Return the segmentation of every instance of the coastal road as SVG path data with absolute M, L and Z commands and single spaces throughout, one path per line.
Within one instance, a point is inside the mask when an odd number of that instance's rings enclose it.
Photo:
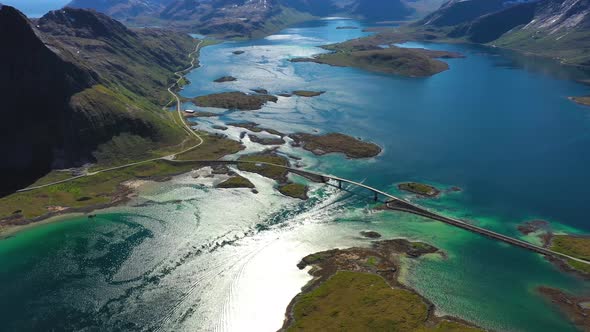
M 175 123 L 182 127 L 190 136 L 194 136 L 198 140 L 198 144 L 192 146 L 183 150 L 167 156 L 153 158 L 104 169 L 93 172 L 88 172 L 84 174 L 59 181 L 49 183 L 42 185 L 29 187 L 18 190 L 15 192 L 20 193 L 30 191 L 47 187 L 72 181 L 78 179 L 103 173 L 130 167 L 139 165 L 160 160 L 174 160 L 177 156 L 193 150 L 201 146 L 204 142 L 203 138 L 187 124 L 183 117 L 180 97 L 174 92 L 174 88 L 180 83 L 186 73 L 195 68 L 195 65 L 197 60 L 195 56 L 199 51 L 204 40 L 200 40 L 196 46 L 194 51 L 188 55 L 191 60 L 190 66 L 180 71 L 174 73 L 178 78 L 167 90 L 173 97 L 176 101 L 176 114 L 178 115 L 178 119 L 174 116 L 173 116 Z M 179 119 L 181 123 L 177 123 Z
M 293 168 L 286 166 L 264 162 L 248 161 L 195 160 L 190 162 L 196 162 L 206 164 L 238 164 L 243 163 L 276 167 L 288 170 L 293 173 L 309 178 L 313 180 L 328 183 L 330 180 L 338 183 L 338 187 L 341 188 L 341 183 L 346 183 L 354 186 L 363 188 L 375 194 L 375 199 L 379 195 L 387 198 L 386 205 L 388 209 L 410 213 L 438 221 L 502 242 L 528 250 L 540 254 L 551 257 L 574 261 L 590 265 L 590 261 L 571 256 L 558 252 L 518 239 L 507 236 L 463 221 L 434 212 L 418 205 L 362 183 L 340 177 Z
M 195 55 L 200 49 L 203 39 L 196 46 L 194 51 L 190 53 L 191 63 L 189 67 L 174 74 L 179 78 L 167 89 L 176 101 L 176 112 L 178 119 L 173 120 L 182 127 L 189 135 L 196 137 L 199 143 L 181 151 L 167 156 L 154 158 L 91 172 L 63 180 L 19 190 L 16 192 L 26 192 L 72 181 L 77 179 L 160 160 L 165 160 L 172 162 L 211 164 L 238 164 L 242 163 L 271 166 L 286 169 L 293 173 L 322 182 L 337 181 L 339 189 L 343 182 L 367 190 L 375 194 L 375 200 L 380 196 L 387 198 L 386 205 L 388 209 L 411 213 L 435 220 L 515 246 L 547 256 L 580 262 L 586 264 L 590 264 L 590 262 L 545 248 L 514 238 L 453 218 L 439 214 L 375 188 L 355 181 L 330 175 L 297 169 L 286 166 L 264 162 L 227 160 L 189 160 L 177 161 L 176 156 L 196 149 L 204 143 L 204 139 L 188 125 L 183 117 L 180 97 L 174 91 L 186 73 L 194 68 L 197 60 Z

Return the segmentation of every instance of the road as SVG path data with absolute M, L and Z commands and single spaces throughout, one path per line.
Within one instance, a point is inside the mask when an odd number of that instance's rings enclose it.
M 196 46 L 194 51 L 188 55 L 191 60 L 190 66 L 173 74 L 179 78 L 166 90 L 173 96 L 176 101 L 176 113 L 178 116 L 178 120 L 174 115 L 173 117 L 175 122 L 185 130 L 190 136 L 194 136 L 198 140 L 198 144 L 195 145 L 170 155 L 148 159 L 104 169 L 93 172 L 88 172 L 84 174 L 59 181 L 49 183 L 42 185 L 29 187 L 18 190 L 15 192 L 20 193 L 30 191 L 47 187 L 72 181 L 81 178 L 121 169 L 139 165 L 160 160 L 166 160 L 170 161 L 175 159 L 179 155 L 195 149 L 202 145 L 204 142 L 203 138 L 188 125 L 183 116 L 180 97 L 174 92 L 174 88 L 180 83 L 186 73 L 195 68 L 195 66 L 197 59 L 195 54 L 198 53 L 203 42 L 201 39 Z
M 330 180 L 343 183 L 347 183 L 355 186 L 360 187 L 387 198 L 386 206 L 390 209 L 415 214 L 431 219 L 443 222 L 450 225 L 478 234 L 537 253 L 547 256 L 570 260 L 586 264 L 590 264 L 590 262 L 585 260 L 558 252 L 521 240 L 504 235 L 457 219 L 445 216 L 435 212 L 430 211 L 420 206 L 380 190 L 356 181 L 330 175 L 309 171 L 293 168 L 286 166 L 264 162 L 248 161 L 195 160 L 187 162 L 195 162 L 209 164 L 237 164 L 244 163 L 260 165 L 264 165 L 286 169 L 293 173 L 326 183 Z
M 401 211 L 418 215 L 435 220 L 497 240 L 508 244 L 526 249 L 543 255 L 576 261 L 581 263 L 590 264 L 590 262 L 545 248 L 473 225 L 463 221 L 436 213 L 380 190 L 356 181 L 325 174 L 293 168 L 281 165 L 263 162 L 211 160 L 187 160 L 179 161 L 175 160 L 176 156 L 185 153 L 201 146 L 205 141 L 185 122 L 183 117 L 180 97 L 174 91 L 186 73 L 194 68 L 197 60 L 195 54 L 199 51 L 203 41 L 201 40 L 196 46 L 194 51 L 189 54 L 192 63 L 187 69 L 174 73 L 179 79 L 169 87 L 168 91 L 176 101 L 178 119 L 174 118 L 176 123 L 183 127 L 185 131 L 198 139 L 199 143 L 181 151 L 167 156 L 154 158 L 91 172 L 63 180 L 19 190 L 16 192 L 25 192 L 47 187 L 111 171 L 143 164 L 159 160 L 166 160 L 172 162 L 218 164 L 234 164 L 245 163 L 283 168 L 293 173 L 312 178 L 326 183 L 330 180 L 342 183 L 346 183 L 369 190 L 376 195 L 380 195 L 389 199 L 386 204 L 389 209 Z

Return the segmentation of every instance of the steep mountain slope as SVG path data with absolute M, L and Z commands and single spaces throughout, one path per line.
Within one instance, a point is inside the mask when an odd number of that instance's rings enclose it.
M 166 25 L 182 30 L 226 37 L 256 37 L 273 32 L 290 24 L 317 16 L 345 15 L 373 20 L 403 20 L 439 6 L 442 0 L 384 0 L 380 1 L 370 0 L 104 0 L 96 2 L 88 0 L 75 0 L 68 6 L 86 8 L 93 8 L 124 21 L 127 25 L 138 26 Z
M 115 18 L 120 19 L 127 19 L 125 18 L 141 15 L 154 15 L 161 11 L 167 5 L 174 0 L 74 0 L 67 6 L 75 8 L 91 8 Z
M 505 0 L 450 0 L 441 6 L 441 8 L 425 17 L 421 23 L 427 25 L 431 25 L 439 27 L 446 26 L 451 26 L 470 21 L 487 14 L 501 10 L 513 3 L 515 1 Z
M 515 27 L 491 43 L 498 46 L 555 57 L 566 63 L 586 66 L 590 66 L 590 0 L 542 0 L 534 4 L 534 14 L 529 21 Z M 522 5 L 512 10 L 520 9 Z
M 564 62 L 585 66 L 590 65 L 590 0 L 543 0 L 531 1 L 473 0 L 456 1 L 452 0 L 417 24 L 418 29 L 426 29 L 439 32 L 448 37 L 463 39 L 471 42 L 484 43 L 557 58 Z
M 164 97 L 156 92 L 164 88 L 172 77 L 172 71 L 186 65 L 186 55 L 194 44 L 190 37 L 153 31 L 134 32 L 104 15 L 84 10 L 67 9 L 50 13 L 37 21 L 35 26 L 21 13 L 9 6 L 0 6 L 0 41 L 4 50 L 0 54 L 0 85 L 3 103 L 2 111 L 1 177 L 3 191 L 18 188 L 30 183 L 53 167 L 67 167 L 94 160 L 97 149 L 114 153 L 129 153 L 130 149 L 144 151 L 178 143 L 182 138 L 181 130 L 172 123 L 170 115 L 163 112 L 155 104 Z M 140 150 L 133 142 L 144 145 Z
M 312 0 L 283 0 L 282 3 L 287 6 L 291 7 L 303 12 L 307 12 L 317 16 L 325 16 L 339 14 L 357 16 L 373 20 L 392 20 L 403 19 L 412 14 L 413 10 L 408 7 L 404 1 L 396 0 L 381 1 L 367 0 L 326 0 L 322 1 Z

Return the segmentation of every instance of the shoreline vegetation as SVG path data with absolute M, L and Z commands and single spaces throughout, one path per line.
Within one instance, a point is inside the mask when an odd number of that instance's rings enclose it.
M 229 82 L 237 81 L 237 78 L 236 78 L 232 76 L 224 76 L 214 80 L 214 82 L 218 83 L 222 83 Z
M 374 241 L 369 248 L 334 249 L 309 255 L 303 258 L 297 266 L 300 270 L 312 265 L 309 274 L 314 277 L 291 302 L 286 311 L 286 317 L 281 331 L 312 330 L 339 330 L 343 324 L 353 330 L 388 331 L 392 330 L 409 331 L 451 331 L 462 332 L 483 331 L 474 325 L 455 317 L 445 316 L 439 317 L 435 315 L 435 307 L 430 301 L 402 283 L 398 279 L 402 256 L 412 259 L 428 254 L 439 253 L 437 248 L 422 242 L 413 242 L 403 239 Z
M 313 153 L 319 156 L 331 153 L 342 153 L 347 157 L 353 159 L 369 158 L 378 156 L 382 151 L 381 147 L 373 143 L 363 141 L 359 139 L 340 133 L 330 133 L 322 135 L 317 135 L 302 133 L 290 134 L 289 137 L 293 139 L 292 145 L 296 147 L 300 146 L 304 149 Z
M 405 183 L 402 183 L 397 186 L 401 190 L 416 194 L 423 197 L 427 197 L 431 198 L 439 196 L 441 192 L 440 190 L 432 186 L 425 184 L 414 182 L 409 182 Z
M 305 58 L 292 58 L 290 62 L 311 62 L 340 67 L 354 67 L 369 71 L 411 77 L 429 77 L 449 69 L 448 64 L 437 59 L 461 58 L 465 56 L 455 52 L 438 51 L 416 48 L 403 48 L 392 45 L 395 42 L 386 42 L 381 38 L 371 36 L 329 45 L 322 46 L 322 48 L 332 52 Z M 381 46 L 388 45 L 388 47 Z
M 584 260 L 590 261 L 590 236 L 586 235 L 564 234 L 555 234 L 549 222 L 544 220 L 530 220 L 517 225 L 518 232 L 525 236 L 534 235 L 541 241 L 542 246 L 551 250 Z M 547 257 L 545 258 L 559 268 L 562 272 L 573 273 L 585 279 L 590 279 L 590 265 L 563 258 L 552 257 L 552 258 Z
M 590 96 L 583 96 L 579 97 L 568 97 L 568 99 L 580 105 L 587 106 L 589 106 L 590 108 Z
M 265 177 L 276 181 L 278 185 L 276 189 L 282 194 L 286 196 L 303 200 L 307 200 L 309 188 L 305 185 L 299 183 L 295 183 L 289 180 L 288 176 L 290 172 L 286 169 L 262 164 L 258 164 L 242 163 L 244 164 L 238 164 L 238 170 L 245 172 L 255 173 Z M 274 150 L 268 150 L 258 153 L 242 156 L 237 159 L 241 161 L 258 162 L 263 162 L 290 167 L 290 163 L 288 158 L 277 154 Z
M 189 99 L 191 101 L 196 105 L 200 107 L 210 107 L 226 109 L 232 109 L 246 111 L 260 110 L 266 103 L 271 102 L 275 103 L 279 100 L 275 96 L 263 94 L 248 94 L 241 92 L 236 91 L 232 92 L 226 92 L 210 94 Z

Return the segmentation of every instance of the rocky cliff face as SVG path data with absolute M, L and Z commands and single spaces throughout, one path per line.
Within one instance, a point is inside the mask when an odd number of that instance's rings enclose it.
M 429 4 L 436 3 L 437 0 L 385 0 L 381 1 L 369 0 L 140 0 L 147 3 L 143 6 L 135 6 L 139 0 L 115 0 L 96 2 L 85 0 L 74 0 L 69 6 L 85 8 L 94 8 L 111 16 L 125 20 L 126 24 L 147 26 L 160 23 L 164 21 L 178 29 L 197 31 L 208 34 L 215 34 L 227 37 L 248 37 L 257 36 L 297 21 L 315 16 L 345 15 L 374 20 L 401 20 L 414 15 L 418 10 L 422 13 Z M 137 7 L 145 10 L 126 10 Z M 122 12 L 121 8 L 127 9 Z
M 321 1 L 309 0 L 283 0 L 282 3 L 301 11 L 310 13 L 316 16 L 325 16 L 338 14 L 351 15 L 373 20 L 397 20 L 406 18 L 414 12 L 408 7 L 404 1 L 398 0 L 383 1 L 365 0 L 325 0 Z
M 72 54 L 66 50 L 55 45 L 48 47 L 40 37 L 26 17 L 12 7 L 3 6 L 0 10 L 0 40 L 3 50 L 0 54 L 0 86 L 2 105 L 1 109 L 2 123 L 0 150 L 2 157 L 0 181 L 5 189 L 12 189 L 23 181 L 29 181 L 50 168 L 57 149 L 65 144 L 68 136 L 64 128 L 68 126 L 69 101 L 70 97 L 96 83 L 97 75 L 77 62 Z
M 145 98 L 150 92 L 162 89 L 172 77 L 172 70 L 186 65 L 186 55 L 194 44 L 188 36 L 172 42 L 173 37 L 148 31 L 139 33 L 129 30 L 119 23 L 105 16 L 89 11 L 68 9 L 50 13 L 33 24 L 20 12 L 10 6 L 0 6 L 0 40 L 3 50 L 0 54 L 0 79 L 2 128 L 0 174 L 1 192 L 9 191 L 25 186 L 55 167 L 67 167 L 94 160 L 93 151 L 99 146 L 120 135 L 131 135 L 155 143 L 170 143 L 180 136 L 166 115 L 156 112 L 159 108 L 153 103 L 156 97 Z M 126 83 L 134 78 L 145 79 L 147 84 Z M 161 52 L 157 50 L 174 45 L 175 52 Z M 155 45 L 152 49 L 138 44 L 141 42 Z M 141 54 L 134 51 L 141 47 L 146 48 Z M 130 68 L 124 67 L 126 61 Z
M 144 15 L 155 15 L 161 11 L 164 7 L 174 0 L 74 0 L 67 6 L 75 8 L 92 8 L 98 11 L 106 14 L 117 19 L 124 19 L 135 16 Z
M 501 10 L 513 4 L 515 2 L 508 0 L 450 0 L 441 6 L 441 8 L 427 16 L 419 24 L 436 26 L 440 27 L 445 26 L 451 26 L 471 21 L 481 16 Z
M 495 0 L 452 0 L 417 24 L 428 29 L 438 29 L 449 37 L 459 38 L 478 43 L 488 43 L 494 45 L 557 58 L 563 62 L 585 66 L 590 65 L 590 15 L 590 0 L 523 0 L 517 1 Z

